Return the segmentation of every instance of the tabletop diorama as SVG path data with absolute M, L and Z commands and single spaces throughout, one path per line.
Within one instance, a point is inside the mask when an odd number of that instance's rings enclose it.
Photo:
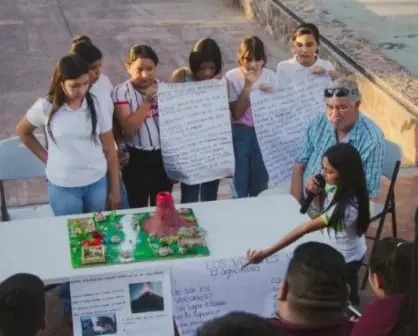
M 198 226 L 197 220 L 192 209 L 187 208 L 175 209 L 171 193 L 164 192 L 157 195 L 157 206 L 155 212 L 140 213 L 131 215 L 125 215 L 113 212 L 108 215 L 99 212 L 90 217 L 72 219 L 68 220 L 68 226 L 72 264 L 76 268 L 91 264 L 114 264 L 126 262 L 147 261 L 169 258 L 180 258 L 198 256 L 206 256 L 210 254 L 205 237 L 205 231 Z

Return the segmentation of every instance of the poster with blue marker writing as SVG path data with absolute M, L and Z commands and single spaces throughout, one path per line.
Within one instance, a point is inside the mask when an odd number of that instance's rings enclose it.
M 263 263 L 242 268 L 246 261 L 244 257 L 222 258 L 208 258 L 197 260 L 193 260 L 171 267 L 173 313 L 179 331 L 182 336 L 194 335 L 198 327 L 205 322 L 230 312 L 238 310 L 256 314 L 266 317 L 274 316 L 279 287 L 286 273 L 291 254 L 284 251 L 266 259 Z

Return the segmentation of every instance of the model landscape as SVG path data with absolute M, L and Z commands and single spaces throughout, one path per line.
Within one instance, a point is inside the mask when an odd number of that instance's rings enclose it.
M 179 258 L 210 255 L 206 242 L 205 233 L 198 225 L 197 220 L 192 209 L 176 209 L 171 193 L 160 193 L 157 197 L 157 205 L 155 213 L 151 212 L 128 215 L 124 215 L 113 212 L 108 215 L 99 212 L 90 217 L 68 220 L 68 226 L 72 264 L 74 268 L 82 267 L 86 265 L 97 264 L 112 264 L 128 262 L 157 260 L 167 258 Z

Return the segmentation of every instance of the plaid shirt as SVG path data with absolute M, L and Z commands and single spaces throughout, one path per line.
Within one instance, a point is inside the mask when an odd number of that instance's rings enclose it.
M 355 125 L 341 142 L 345 142 L 354 146 L 359 152 L 363 162 L 369 194 L 369 198 L 375 197 L 379 192 L 384 156 L 385 141 L 383 133 L 377 125 L 370 119 L 360 112 L 358 119 Z M 307 131 L 303 139 L 301 150 L 295 162 L 305 165 L 303 180 L 304 185 L 306 185 L 308 178 L 321 172 L 322 166 L 322 156 L 328 148 L 337 143 L 334 126 L 327 120 L 326 113 L 314 117 L 309 124 Z

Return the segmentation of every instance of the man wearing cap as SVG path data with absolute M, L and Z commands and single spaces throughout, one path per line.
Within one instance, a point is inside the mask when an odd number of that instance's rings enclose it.
M 374 122 L 358 110 L 360 103 L 360 94 L 356 83 L 344 78 L 340 78 L 330 83 L 328 87 L 324 92 L 327 106 L 327 112 L 317 116 L 310 122 L 302 143 L 302 147 L 293 169 L 291 182 L 290 193 L 301 203 L 304 197 L 303 190 L 306 186 L 316 194 L 320 191 L 315 184 L 314 176 L 322 171 L 322 156 L 327 149 L 338 142 L 346 142 L 354 146 L 359 152 L 363 162 L 369 194 L 369 198 L 375 197 L 379 192 L 384 156 L 385 141 L 383 133 Z

